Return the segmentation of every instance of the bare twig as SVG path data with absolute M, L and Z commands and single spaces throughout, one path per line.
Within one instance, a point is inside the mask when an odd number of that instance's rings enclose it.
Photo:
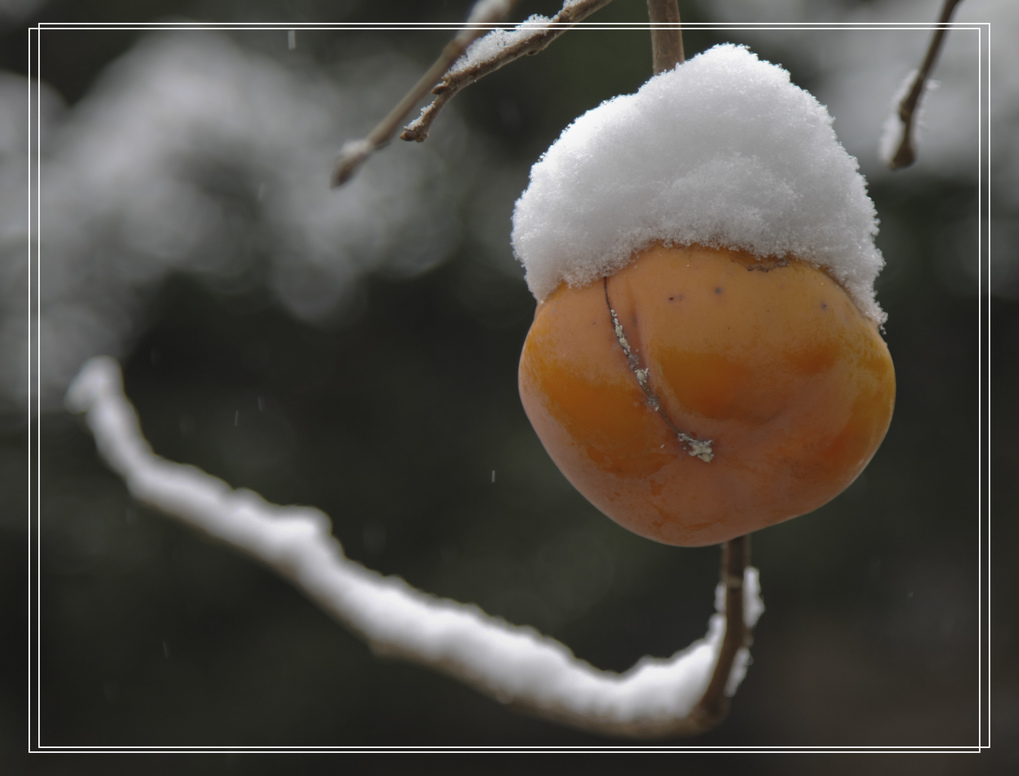
M 375 151 L 389 142 L 414 107 L 435 85 L 452 64 L 462 56 L 472 42 L 488 32 L 488 25 L 501 21 L 507 17 L 517 0 L 479 0 L 474 5 L 464 28 L 448 43 L 434 63 L 391 111 L 365 138 L 347 142 L 342 148 L 332 176 L 332 186 L 337 187 L 349 180 L 363 162 Z
M 902 126 L 902 137 L 897 149 L 889 158 L 887 164 L 893 171 L 913 165 L 917 156 L 913 140 L 913 125 L 919 102 L 942 45 L 947 29 L 947 25 L 961 0 L 945 0 L 939 21 L 940 26 L 934 33 L 922 65 L 916 76 L 910 89 L 900 103 L 898 113 Z
M 658 74 L 672 69 L 677 65 L 683 63 L 685 59 L 682 36 L 681 21 L 677 0 L 647 0 L 651 30 L 653 65 L 653 73 Z
M 535 631 L 484 614 L 479 608 L 425 594 L 396 577 L 385 577 L 347 558 L 340 543 L 332 536 L 329 518 L 316 508 L 272 505 L 252 491 L 234 489 L 197 468 L 174 463 L 155 455 L 142 435 L 136 413 L 124 395 L 119 365 L 108 357 L 87 361 L 67 393 L 68 408 L 84 414 L 103 459 L 121 476 L 133 497 L 205 536 L 253 558 L 286 579 L 323 610 L 364 638 L 377 654 L 418 663 L 455 678 L 515 708 L 588 731 L 612 735 L 645 738 L 697 734 L 721 719 L 724 697 L 734 692 L 749 660 L 743 628 L 752 628 L 762 611 L 756 570 L 746 566 L 746 556 L 730 550 L 706 637 L 668 659 L 644 658 L 623 674 L 599 670 L 574 656 L 566 646 Z
M 542 24 L 525 24 L 518 26 L 514 39 L 492 56 L 471 64 L 467 67 L 448 72 L 433 92 L 437 96 L 422 112 L 420 117 L 407 126 L 401 136 L 403 140 L 421 142 L 427 138 L 430 127 L 443 107 L 461 90 L 522 56 L 536 54 L 577 23 L 608 4 L 612 0 L 577 0 L 564 7 L 556 16 Z

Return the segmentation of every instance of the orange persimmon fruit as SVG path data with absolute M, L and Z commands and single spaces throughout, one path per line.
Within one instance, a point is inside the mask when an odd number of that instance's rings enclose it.
M 637 534 L 671 545 L 698 546 L 718 543 L 812 511 L 834 498 L 856 479 L 882 443 L 892 415 L 895 390 L 893 363 L 875 322 L 862 314 L 848 293 L 823 270 L 797 258 L 758 258 L 744 251 L 658 244 L 637 253 L 623 270 L 582 287 L 560 286 L 538 305 L 520 360 L 519 387 L 524 409 L 545 448 L 567 479 L 600 511 Z

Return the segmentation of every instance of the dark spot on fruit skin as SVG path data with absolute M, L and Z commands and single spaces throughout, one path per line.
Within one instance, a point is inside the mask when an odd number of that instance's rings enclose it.
M 670 296 L 668 297 L 668 301 L 672 302 L 673 301 L 681 301 L 685 298 L 683 294 L 678 294 L 676 295 Z
M 714 289 L 715 294 L 718 295 L 722 294 L 723 290 L 724 289 L 720 286 Z
M 746 265 L 745 268 L 748 271 L 768 272 L 774 269 L 789 266 L 789 261 L 783 258 L 768 264 L 762 264 Z
M 821 304 L 821 308 L 824 312 L 825 311 L 829 308 L 828 307 L 827 303 L 822 301 Z

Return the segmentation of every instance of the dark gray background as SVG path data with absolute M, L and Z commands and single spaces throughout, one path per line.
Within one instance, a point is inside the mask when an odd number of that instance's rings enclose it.
M 489 234 L 504 228 L 507 243 L 497 255 L 463 212 L 448 246 L 425 271 L 365 270 L 335 313 L 308 323 L 283 310 L 259 273 L 266 247 L 243 250 L 245 282 L 227 288 L 188 272 L 171 273 L 150 288 L 122 353 L 127 392 L 156 451 L 283 503 L 308 503 L 326 510 L 349 556 L 421 587 L 541 629 L 599 667 L 623 671 L 644 654 L 666 656 L 702 635 L 712 608 L 718 550 L 668 548 L 628 534 L 597 513 L 563 481 L 530 429 L 516 395 L 516 363 L 534 305 L 507 248 L 513 189 L 522 190 L 530 165 L 573 117 L 616 93 L 635 90 L 649 74 L 649 42 L 645 31 L 569 33 L 543 55 L 512 65 L 458 97 L 454 108 L 504 183 L 491 197 Z M 978 743 L 980 423 L 976 226 L 968 243 L 945 235 L 977 214 L 977 182 L 931 160 L 906 173 L 870 181 L 878 213 L 895 228 L 878 239 L 890 266 L 877 285 L 899 383 L 896 413 L 886 441 L 861 479 L 830 506 L 752 537 L 767 610 L 756 632 L 752 665 L 726 723 L 693 743 L 714 746 L 966 746 Z M 362 644 L 272 574 L 132 502 L 119 481 L 103 466 L 78 420 L 53 409 L 42 416 L 39 619 L 41 740 L 62 746 L 602 746 L 629 742 L 598 738 L 507 711 L 496 702 L 420 668 L 375 659 Z M 324 756 L 26 757 L 26 422 L 23 410 L 11 404 L 3 414 L 0 558 L 4 674 L 0 678 L 0 768 L 5 773 L 303 773 L 547 768 L 622 768 L 621 760 L 337 759 Z M 642 759 L 629 766 L 690 772 L 847 773 L 921 767 L 928 773 L 1006 773 L 1019 764 L 1003 740 L 1019 723 L 1015 651 L 1014 482 L 1017 288 L 1004 283 L 989 298 L 994 405 L 994 751 L 980 757 L 871 758 L 799 757 Z M 31 15 L 10 19 L 3 35 L 3 67 L 25 70 L 25 26 L 41 20 L 459 21 L 466 2 L 88 2 L 42 3 Z M 87 97 L 100 74 L 145 34 L 130 30 L 46 35 L 42 76 L 72 108 Z M 301 33 L 299 53 L 310 67 L 328 69 L 354 51 L 392 44 L 423 69 L 449 33 L 383 31 Z M 209 169 L 212 190 L 236 213 L 239 238 L 260 228 L 253 190 L 242 169 Z M 789 67 L 797 84 L 822 87 L 824 71 L 807 51 L 797 60 L 775 30 L 773 46 L 758 33 L 753 47 Z M 705 29 L 685 34 L 689 55 L 740 33 Z M 595 19 L 644 21 L 644 3 L 620 0 Z M 238 45 L 274 53 L 264 34 L 234 32 Z M 711 3 L 683 4 L 686 18 L 713 22 Z M 487 192 L 482 174 L 468 187 L 467 199 Z M 555 12 L 550 4 L 527 3 L 517 13 Z M 92 232 L 98 251 L 113 236 Z

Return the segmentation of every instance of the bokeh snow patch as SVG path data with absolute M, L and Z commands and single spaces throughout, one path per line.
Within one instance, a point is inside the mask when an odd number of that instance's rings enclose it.
M 173 30 L 147 36 L 108 69 L 80 103 L 61 111 L 52 105 L 60 99 L 44 87 L 40 157 L 40 223 L 38 234 L 29 234 L 25 210 L 26 80 L 5 74 L 0 82 L 0 115 L 11 114 L 11 122 L 0 121 L 0 193 L 8 207 L 0 217 L 0 267 L 4 305 L 0 311 L 0 357 L 12 367 L 0 376 L 0 405 L 21 404 L 28 384 L 23 356 L 29 319 L 23 274 L 29 241 L 39 241 L 39 287 L 40 386 L 42 409 L 58 407 L 68 383 L 86 358 L 99 353 L 122 355 L 137 337 L 152 296 L 169 273 L 182 273 L 201 279 L 218 293 L 239 294 L 260 288 L 295 317 L 314 323 L 326 322 L 349 304 L 358 280 L 374 270 L 412 276 L 448 258 L 461 241 L 463 205 L 486 155 L 452 111 L 439 138 L 421 148 L 397 145 L 376 157 L 343 191 L 329 190 L 329 171 L 342 141 L 364 134 L 416 78 L 419 65 L 388 49 L 337 64 L 335 74 L 305 65 L 298 55 L 275 57 L 243 46 L 243 39 L 209 31 Z

